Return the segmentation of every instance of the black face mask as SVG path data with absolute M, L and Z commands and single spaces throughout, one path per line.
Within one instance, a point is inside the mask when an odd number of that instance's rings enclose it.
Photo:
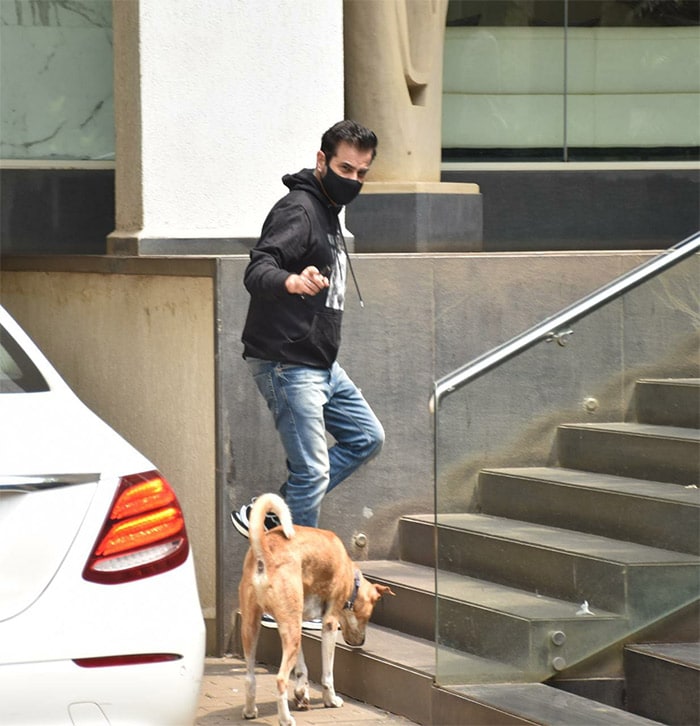
M 328 162 L 327 165 L 327 174 L 321 179 L 321 183 L 326 193 L 329 197 L 336 205 L 340 206 L 348 204 L 356 198 L 362 187 L 362 183 L 356 180 L 344 178 L 333 171 Z

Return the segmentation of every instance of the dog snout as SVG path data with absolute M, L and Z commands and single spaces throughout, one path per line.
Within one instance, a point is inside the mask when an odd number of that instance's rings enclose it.
M 352 639 L 344 638 L 347 645 L 351 647 L 358 648 L 363 646 L 366 638 L 362 637 L 358 639 Z
M 341 630 L 343 637 L 346 644 L 352 647 L 360 647 L 364 645 L 365 641 L 365 631 L 361 631 Z

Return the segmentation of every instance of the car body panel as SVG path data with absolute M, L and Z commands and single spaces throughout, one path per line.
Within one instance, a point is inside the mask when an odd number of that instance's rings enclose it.
M 0 623 L 26 609 L 42 594 L 61 565 L 82 523 L 98 483 L 88 484 L 47 488 L 28 491 L 3 489 L 0 484 L 0 598 Z
M 0 306 L 0 323 L 38 368 L 49 390 L 0 393 L 0 722 L 20 726 L 102 724 L 138 726 L 182 726 L 194 720 L 204 662 L 205 627 L 196 586 L 193 556 L 190 549 L 183 563 L 160 573 L 108 584 L 86 580 L 82 573 L 107 520 L 124 477 L 156 470 L 154 465 L 79 400 L 44 356 Z M 83 667 L 84 660 L 137 655 L 156 662 L 140 662 L 140 658 L 127 660 L 127 664 Z M 9 384 L 3 390 L 16 390 Z
M 0 708 L 1 723 L 15 726 L 159 726 L 190 726 L 194 721 L 196 710 L 190 706 L 197 703 L 201 674 L 198 664 L 183 660 L 162 663 L 94 669 L 81 668 L 71 661 L 48 661 L 24 665 L 0 666 L 0 690 L 2 697 Z M 31 698 L 31 708 L 27 707 L 26 697 Z M 56 707 L 57 703 L 65 704 L 59 712 Z

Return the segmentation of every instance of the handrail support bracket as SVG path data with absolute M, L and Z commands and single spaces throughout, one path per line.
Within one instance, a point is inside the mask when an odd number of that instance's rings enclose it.
M 559 346 L 564 347 L 568 344 L 570 336 L 573 335 L 573 329 L 569 328 L 560 328 L 562 329 L 554 330 L 547 334 L 545 339 L 547 343 L 551 342 L 556 341 Z

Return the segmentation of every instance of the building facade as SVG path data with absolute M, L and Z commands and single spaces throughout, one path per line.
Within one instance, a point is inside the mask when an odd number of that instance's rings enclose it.
M 240 359 L 239 339 L 247 298 L 241 283 L 246 255 L 270 206 L 285 192 L 280 176 L 312 164 L 322 131 L 344 115 L 344 2 L 265 0 L 83 0 L 18 0 L 0 3 L 1 297 L 85 401 L 160 466 L 184 503 L 192 536 L 202 604 L 210 633 L 209 652 L 224 652 L 231 632 L 230 617 L 244 544 L 227 525 L 229 509 L 265 489 L 276 489 L 285 465 L 272 426 Z M 697 1 L 531 2 L 450 2 L 446 7 L 442 77 L 441 180 L 479 184 L 483 201 L 483 250 L 454 256 L 362 253 L 356 262 L 368 311 L 349 306 L 345 323 L 344 358 L 379 413 L 389 436 L 381 458 L 329 501 L 323 524 L 337 531 L 360 560 L 370 551 L 354 547 L 363 533 L 374 558 L 395 552 L 396 518 L 405 511 L 430 511 L 432 464 L 428 394 L 431 381 L 513 335 L 699 228 L 700 51 Z M 411 102 L 421 110 L 420 78 L 411 85 Z

